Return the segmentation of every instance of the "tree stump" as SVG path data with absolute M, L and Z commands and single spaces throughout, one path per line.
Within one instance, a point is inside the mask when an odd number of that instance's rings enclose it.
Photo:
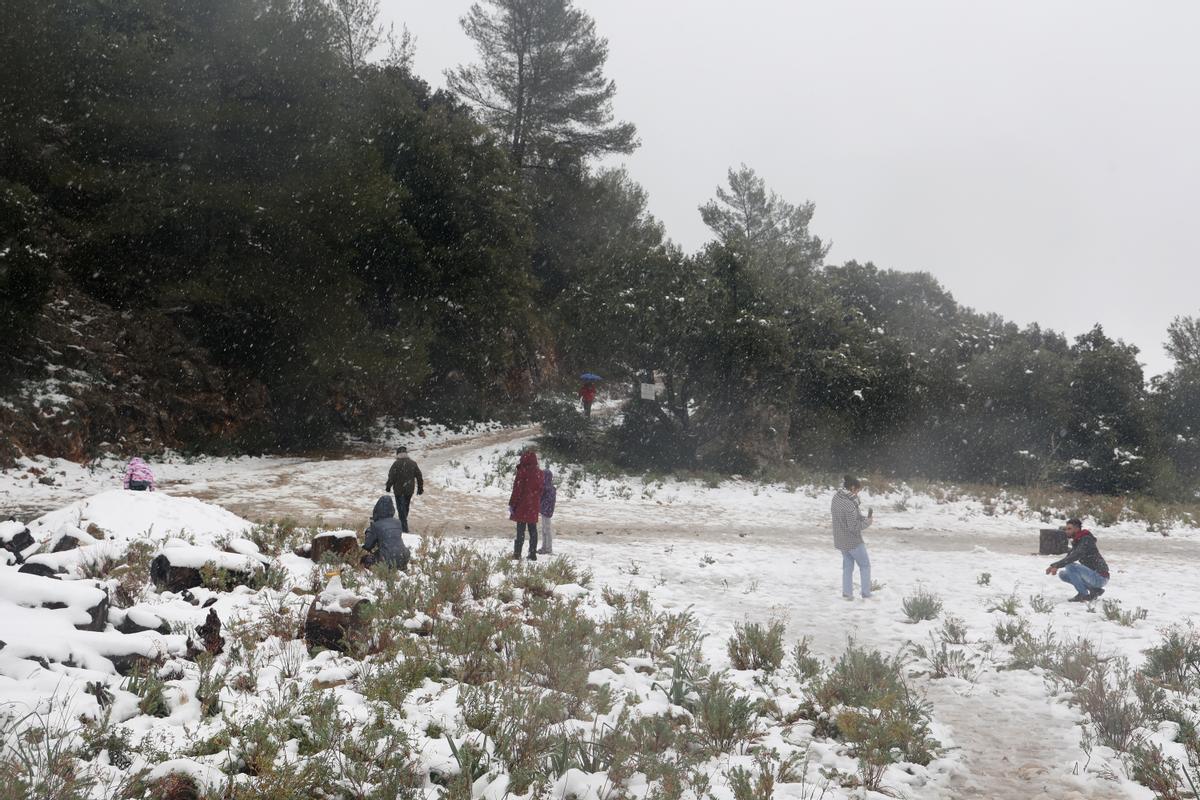
M 1039 548 L 1039 555 L 1055 555 L 1068 553 L 1069 547 L 1069 540 L 1065 530 L 1057 529 L 1040 529 Z
M 150 579 L 159 591 L 181 592 L 188 589 L 198 587 L 203 583 L 199 569 L 190 567 L 173 566 L 166 555 L 158 555 L 152 561 L 150 567 Z
M 37 576 L 55 579 L 59 579 L 56 570 L 46 565 L 38 563 L 25 563 L 18 570 L 19 573 L 36 575 Z
M 76 625 L 76 629 L 100 632 L 105 631 L 108 621 L 109 602 L 110 603 L 108 591 L 104 589 L 102 597 L 96 605 L 88 609 L 87 612 L 91 618 L 90 623 L 83 625 Z
M 366 641 L 367 629 L 365 614 L 371 604 L 366 599 L 358 597 L 343 588 L 339 578 L 335 577 L 313 602 L 306 616 L 304 634 L 306 644 L 311 648 L 318 647 L 345 652 L 351 647 Z
M 200 637 L 205 650 L 212 656 L 220 655 L 223 651 L 224 640 L 221 634 L 221 623 L 215 609 L 210 608 L 205 622 L 195 628 Z
M 80 546 L 81 540 L 75 535 L 68 532 L 59 536 L 51 550 L 52 553 L 58 553 L 76 549 Z
M 150 566 L 150 578 L 159 591 L 183 592 L 189 589 L 203 586 L 203 581 L 200 569 L 195 567 L 173 565 L 166 554 L 160 554 L 153 559 Z M 251 576 L 245 571 L 223 568 L 231 584 L 248 585 Z
M 143 611 L 139 613 L 132 609 L 122 612 L 118 611 L 110 615 L 110 623 L 114 617 L 120 621 L 114 624 L 120 633 L 131 634 L 145 632 L 155 632 L 165 635 L 170 634 L 170 628 L 167 622 L 163 620 L 155 614 Z
M 331 531 L 321 533 L 313 538 L 309 553 L 309 557 L 315 562 L 319 562 L 326 553 L 335 553 L 343 562 L 355 565 L 359 564 L 361 557 L 360 546 L 356 535 L 349 531 Z
M 3 523 L 4 530 L 0 530 L 0 546 L 14 555 L 17 564 L 23 563 L 22 551 L 34 544 L 34 539 L 28 528 L 23 526 L 17 529 L 18 523 Z

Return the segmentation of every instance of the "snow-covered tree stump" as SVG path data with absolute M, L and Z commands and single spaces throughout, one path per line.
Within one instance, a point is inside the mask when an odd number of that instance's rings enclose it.
M 34 539 L 29 529 L 20 523 L 13 521 L 0 522 L 0 547 L 12 554 L 17 564 L 23 563 L 22 552 L 34 544 Z
M 1039 555 L 1054 555 L 1067 553 L 1069 549 L 1069 543 L 1067 533 L 1063 530 L 1057 529 L 1041 529 L 1039 543 Z
M 319 562 L 326 553 L 334 553 L 343 561 L 349 564 L 358 565 L 361 559 L 361 551 L 357 536 L 353 531 L 327 531 L 317 534 L 313 539 L 309 553 L 309 557 L 315 562 Z
M 264 568 L 261 561 L 242 554 L 229 553 L 210 548 L 189 545 L 167 546 L 151 561 L 149 577 L 159 591 L 180 592 L 203 585 L 202 569 L 207 563 L 214 569 L 224 571 L 230 584 L 247 585 L 252 575 Z
M 334 577 L 314 601 L 310 607 L 305 620 L 305 642 L 311 648 L 318 647 L 345 652 L 350 646 L 365 641 L 367 633 L 365 613 L 369 606 L 369 601 L 356 595 L 343 587 L 339 577 Z
M 221 622 L 215 610 L 210 608 L 205 622 L 195 629 L 205 650 L 214 657 L 222 653 L 225 640 L 221 635 Z

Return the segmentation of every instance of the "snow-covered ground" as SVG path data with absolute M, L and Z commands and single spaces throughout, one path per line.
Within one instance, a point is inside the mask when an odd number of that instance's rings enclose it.
M 845 602 L 839 596 L 841 562 L 826 530 L 830 489 L 822 487 L 796 489 L 731 480 L 713 488 L 699 483 L 594 478 L 556 464 L 560 480 L 556 550 L 594 571 L 596 586 L 644 588 L 664 611 L 692 610 L 704 625 L 706 655 L 716 665 L 728 665 L 725 644 L 736 623 L 783 618 L 790 643 L 810 636 L 815 654 L 832 659 L 852 640 L 891 653 L 926 644 L 950 613 L 965 623 L 973 679 L 916 677 L 933 708 L 935 732 L 952 754 L 905 794 L 923 798 L 1149 798 L 1147 791 L 1126 780 L 1112 752 L 1081 748 L 1081 716 L 1035 672 L 1003 669 L 1009 649 L 996 641 L 995 624 L 1024 617 L 1034 633 L 1052 629 L 1060 642 L 1084 635 L 1106 650 L 1138 661 L 1166 625 L 1194 623 L 1200 612 L 1200 588 L 1194 580 L 1199 552 L 1194 529 L 1174 531 L 1168 539 L 1130 522 L 1096 531 L 1114 574 L 1108 595 L 1128 610 L 1145 609 L 1146 616 L 1129 627 L 1106 619 L 1097 605 L 1067 604 L 1070 587 L 1042 572 L 1051 558 L 1034 556 L 1041 519 L 1014 504 L 991 509 L 971 500 L 943 501 L 902 491 L 864 498 L 879 521 L 867 534 L 878 592 L 874 600 Z M 1 476 L 0 499 L 15 510 L 65 506 L 32 522 L 34 537 L 49 544 L 64 528 L 85 534 L 91 524 L 105 536 L 58 559 L 88 559 L 120 543 L 148 537 L 159 547 L 196 545 L 254 557 L 254 546 L 238 536 L 247 516 L 291 517 L 360 529 L 383 486 L 390 455 L 332 460 L 263 458 L 180 460 L 154 465 L 165 491 L 152 495 L 112 492 L 69 505 L 118 484 L 121 464 L 104 462 L 91 469 L 36 460 Z M 464 436 L 418 437 L 408 445 L 426 473 L 426 493 L 414 506 L 412 520 L 416 531 L 470 537 L 479 546 L 502 552 L 511 546 L 505 512 L 513 454 L 534 431 L 489 431 Z M 87 663 L 112 651 L 117 633 L 75 631 L 44 609 L 23 607 L 8 589 L 0 593 L 0 639 L 20 646 L 0 651 L 0 703 L 35 704 L 61 689 L 61 682 L 86 676 Z M 194 626 L 207 612 L 182 600 L 150 594 L 139 612 Z M 50 642 L 57 648 L 76 648 L 84 668 L 29 669 L 24 657 Z M 902 600 L 920 588 L 938 594 L 944 605 L 941 618 L 909 625 Z M 271 601 L 260 593 L 221 593 L 213 605 L 223 620 Z M 312 562 L 284 553 L 277 564 L 299 581 L 311 579 Z M 142 646 L 174 658 L 183 645 L 179 636 L 147 637 Z M 91 695 L 76 692 L 69 699 L 71 714 L 99 712 Z M 167 721 L 140 721 L 141 726 L 200 724 L 196 718 L 173 713 Z M 303 658 L 314 677 L 337 665 Z M 1012 596 L 1019 602 L 1016 618 L 996 608 Z M 86 605 L 87 597 L 62 597 L 68 608 Z M 29 473 L 31 466 L 54 478 L 51 486 Z

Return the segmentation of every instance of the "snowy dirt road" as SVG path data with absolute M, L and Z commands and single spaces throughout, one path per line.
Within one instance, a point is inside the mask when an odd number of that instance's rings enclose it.
M 1086 635 L 1106 649 L 1135 659 L 1156 640 L 1158 627 L 1194 618 L 1200 609 L 1200 592 L 1194 580 L 1200 545 L 1192 538 L 1165 538 L 1152 534 L 1099 536 L 1114 573 L 1109 595 L 1128 608 L 1145 607 L 1149 617 L 1127 628 L 1105 619 L 1097 608 L 1063 602 L 1072 593 L 1067 585 L 1042 573 L 1050 558 L 1036 556 L 1036 522 L 877 506 L 878 525 L 867 533 L 876 581 L 883 585 L 874 600 L 846 602 L 839 595 L 841 561 L 825 527 L 829 493 L 765 490 L 746 484 L 719 487 L 584 480 L 560 487 L 556 550 L 593 569 L 597 583 L 646 589 L 666 609 L 691 608 L 707 629 L 706 650 L 715 663 L 728 664 L 724 645 L 736 622 L 786 618 L 789 644 L 807 635 L 816 653 L 828 659 L 843 651 L 848 638 L 891 654 L 928 641 L 948 613 L 963 619 L 979 670 L 972 680 L 915 678 L 932 705 L 937 736 L 962 754 L 962 764 L 935 785 L 910 788 L 913 798 L 1137 798 L 1141 788 L 1106 780 L 1104 754 L 1086 754 L 1080 747 L 1081 717 L 1038 676 L 1026 671 L 1001 669 L 1008 656 L 993 634 L 997 621 L 1015 619 L 994 608 L 1001 597 L 1015 595 L 1032 631 L 1052 628 L 1060 640 Z M 249 519 L 292 518 L 304 523 L 360 529 L 384 485 L 391 454 L 345 459 L 236 459 L 160 466 L 160 480 L 165 491 L 215 502 Z M 506 506 L 509 479 L 497 463 L 537 432 L 532 427 L 436 442 L 413 451 L 426 476 L 426 494 L 415 501 L 411 522 L 416 533 L 495 538 L 498 552 L 510 548 Z M 937 593 L 945 604 L 942 618 L 908 625 L 902 610 L 902 598 L 921 587 Z M 57 489 L 77 495 L 97 490 L 88 481 L 111 481 L 111 476 L 90 476 Z M 1056 603 L 1048 614 L 1030 609 L 1029 596 L 1043 594 Z M 39 499 L 25 492 L 19 499 L 32 506 Z

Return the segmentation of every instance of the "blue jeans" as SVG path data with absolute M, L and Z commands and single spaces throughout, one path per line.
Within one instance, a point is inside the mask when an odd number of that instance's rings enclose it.
M 856 563 L 859 568 L 862 597 L 867 598 L 871 596 L 871 581 L 870 562 L 865 544 L 861 544 L 850 550 L 842 551 L 843 559 L 843 572 L 842 591 L 843 597 L 853 598 L 853 571 Z
M 1109 580 L 1090 568 L 1076 562 L 1066 565 L 1057 572 L 1060 579 L 1071 584 L 1080 595 L 1088 595 L 1092 589 L 1103 588 Z

